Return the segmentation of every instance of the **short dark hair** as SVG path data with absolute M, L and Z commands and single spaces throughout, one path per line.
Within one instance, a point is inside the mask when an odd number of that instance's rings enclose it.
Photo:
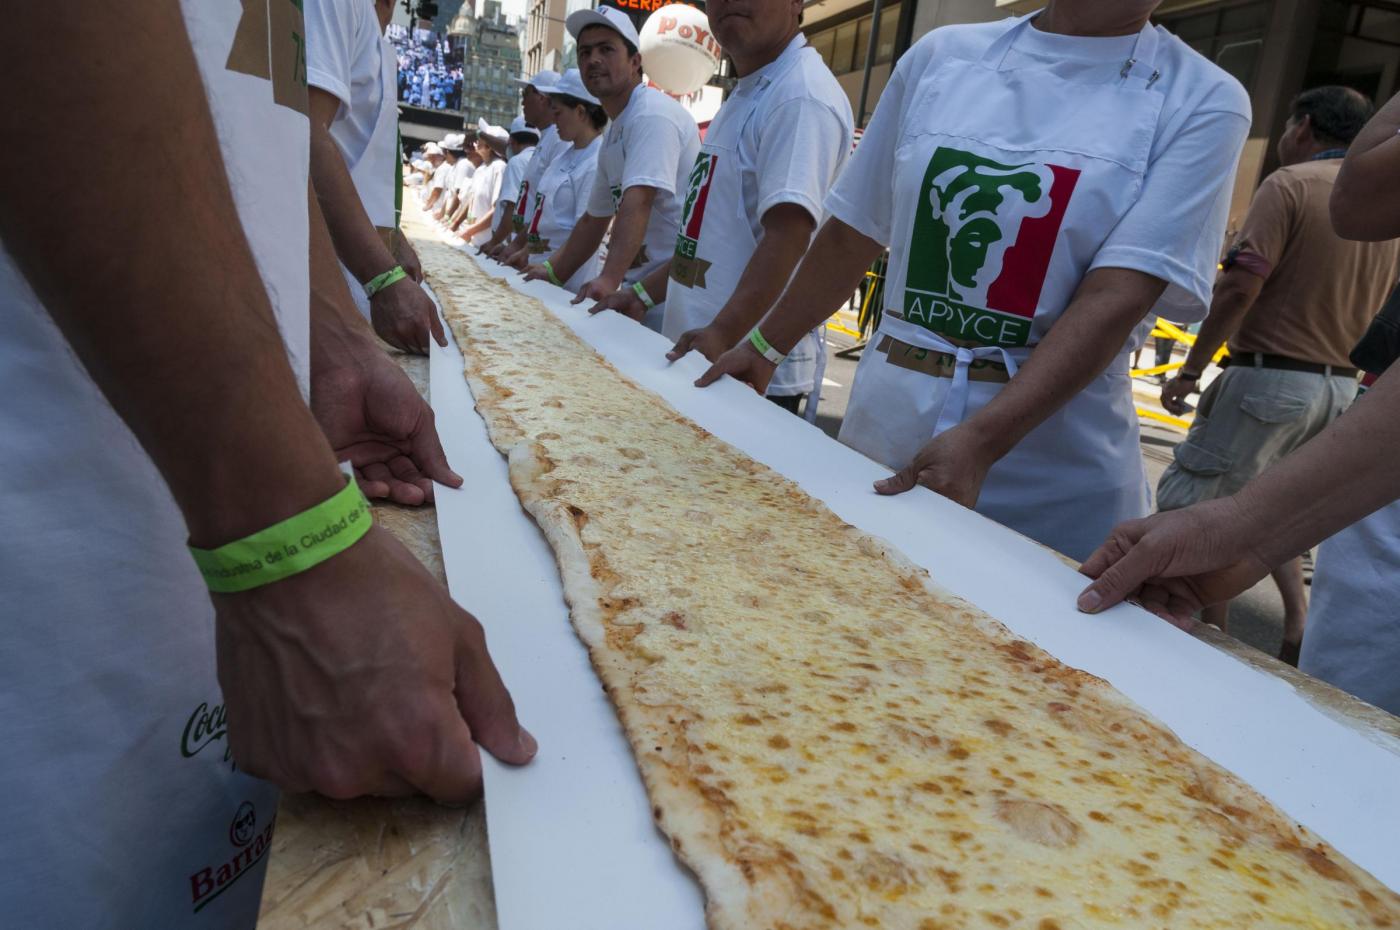
M 636 56 L 639 54 L 639 49 L 629 40 L 625 37 L 618 34 L 629 57 Z
M 1328 85 L 1305 90 L 1294 99 L 1291 108 L 1291 116 L 1296 123 L 1305 116 L 1309 118 L 1313 134 L 1320 142 L 1342 146 L 1349 145 L 1373 115 L 1374 106 L 1366 96 L 1351 88 L 1335 85 Z
M 523 131 L 510 134 L 510 141 L 524 145 L 534 145 L 538 143 L 539 137 L 537 133 L 533 132 L 525 132 Z

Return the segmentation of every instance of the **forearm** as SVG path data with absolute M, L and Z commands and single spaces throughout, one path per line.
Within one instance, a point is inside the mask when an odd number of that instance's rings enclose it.
M 564 244 L 547 259 L 557 278 L 561 281 L 566 281 L 573 276 L 584 263 L 597 252 L 610 220 L 606 217 L 597 217 L 585 213 L 578 221 Z
M 490 224 L 493 218 L 493 214 L 488 214 L 487 216 L 480 219 L 460 231 L 460 235 L 464 238 L 471 238 L 490 228 Z
M 1400 93 L 1375 114 L 1350 146 L 1334 186 L 1330 203 L 1332 220 L 1338 234 L 1349 239 L 1378 241 L 1400 236 Z
M 300 396 L 264 285 L 242 230 L 179 6 L 174 0 L 152 0 L 138 4 L 96 5 L 84 13 L 87 27 L 68 42 L 62 55 L 30 39 L 45 27 L 43 10 L 17 7 L 0 42 L 6 60 L 20 72 L 39 78 L 11 103 L 4 158 L 25 150 L 19 131 L 57 138 L 72 119 L 106 142 L 110 156 L 92 160 L 75 152 L 57 153 L 63 176 L 79 180 L 53 189 L 29 183 L 21 164 L 11 164 L 0 180 L 0 233 L 8 249 L 98 386 L 159 468 L 184 514 L 194 545 L 213 546 L 261 529 L 329 496 L 342 485 L 332 454 Z M 121 225 L 119 241 L 104 226 L 71 225 L 67 217 L 92 209 Z
M 311 143 L 311 169 L 316 195 L 338 257 L 355 278 L 363 283 L 397 264 L 368 215 L 340 152 L 327 130 L 313 120 Z
M 764 316 L 780 297 L 810 242 L 810 226 L 789 234 L 767 232 L 760 240 L 733 293 L 710 324 L 736 341 L 748 333 Z
M 1271 567 L 1285 562 L 1356 521 L 1400 497 L 1400 471 L 1394 464 L 1400 444 L 1400 369 L 1392 368 L 1351 408 L 1315 438 L 1252 481 L 1234 497 L 1245 515 L 1248 539 L 1255 540 L 1255 552 Z
M 641 284 L 653 301 L 659 304 L 665 301 L 668 293 L 669 287 L 668 283 L 672 266 L 672 262 L 668 260 L 641 280 Z
M 355 367 L 355 360 L 370 351 L 381 351 L 367 322 L 355 306 L 344 277 L 340 272 L 336 251 L 317 199 L 313 195 L 309 198 L 310 264 L 311 296 L 310 337 L 313 392 L 317 381 L 336 371 Z
M 1253 298 L 1231 289 L 1221 288 L 1217 293 L 1194 343 L 1187 353 L 1182 370 L 1199 375 L 1206 370 L 1219 350 L 1238 330 L 1253 303 Z
M 882 245 L 833 217 L 823 224 L 792 281 L 776 306 L 758 323 L 766 341 L 780 352 L 790 352 L 805 335 L 836 312 L 856 289 L 866 271 L 883 250 Z
M 635 187 L 626 191 L 613 222 L 607 257 L 600 275 L 604 279 L 620 283 L 642 250 L 654 200 L 655 189 Z
M 1115 268 L 1100 268 L 1086 276 L 1064 314 L 1056 322 L 1010 381 L 984 406 L 965 421 L 962 428 L 977 436 L 993 461 L 1001 458 L 1038 426 L 1100 375 L 1121 351 L 1130 335 L 1165 288 L 1164 281 L 1139 272 Z
M 516 203 L 507 201 L 501 207 L 502 215 L 487 246 L 492 246 L 506 242 L 512 232 Z

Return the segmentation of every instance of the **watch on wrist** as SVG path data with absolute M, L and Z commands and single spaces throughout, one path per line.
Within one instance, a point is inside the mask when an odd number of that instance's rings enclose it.
M 1186 371 L 1184 368 L 1179 371 L 1177 376 L 1179 380 L 1194 382 L 1198 381 L 1200 377 L 1200 374 Z

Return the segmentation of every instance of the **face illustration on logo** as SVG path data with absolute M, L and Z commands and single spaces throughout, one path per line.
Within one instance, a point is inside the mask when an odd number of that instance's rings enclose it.
M 1050 210 L 1049 188 L 1054 181 L 1048 168 L 1036 165 L 1006 166 L 978 159 L 983 163 L 954 165 L 934 178 L 926 195 L 933 218 L 943 226 L 947 265 L 949 270 L 948 295 L 978 306 L 985 306 L 987 288 L 1000 276 L 1006 251 L 1014 242 L 1023 219 L 1043 217 Z
M 229 829 L 229 839 L 232 844 L 239 847 L 246 846 L 254 837 L 257 819 L 255 809 L 250 802 L 245 801 L 238 807 Z
M 905 320 L 974 344 L 1011 346 L 1026 345 L 1064 217 L 1081 172 L 1077 169 L 1054 164 L 1004 163 L 968 151 L 941 146 L 934 150 L 925 169 L 910 232 L 902 310 Z

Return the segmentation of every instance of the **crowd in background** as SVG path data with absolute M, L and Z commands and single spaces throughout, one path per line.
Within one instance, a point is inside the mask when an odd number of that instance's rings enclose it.
M 397 80 L 398 100 L 409 105 L 440 110 L 460 110 L 462 98 L 462 50 L 455 46 L 450 38 L 425 29 L 410 30 L 399 24 L 390 24 L 385 34 L 395 49 L 398 62 Z

